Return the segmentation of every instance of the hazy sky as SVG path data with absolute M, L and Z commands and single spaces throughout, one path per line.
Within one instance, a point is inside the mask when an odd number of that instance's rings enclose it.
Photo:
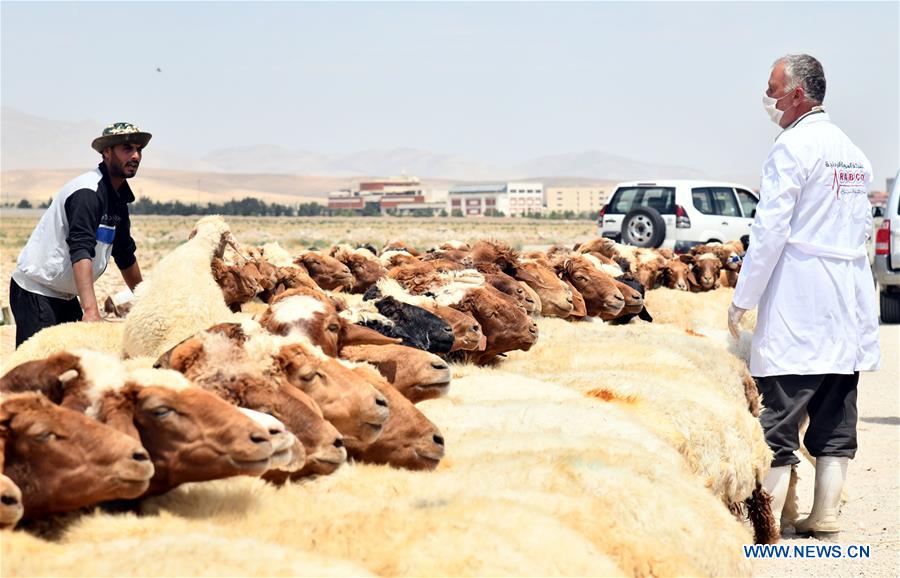
M 897 2 L 795 3 L 331 3 L 13 3 L 2 1 L 2 103 L 35 115 L 63 120 L 130 120 L 153 132 L 156 146 L 199 155 L 220 147 L 263 143 L 330 153 L 409 147 L 459 154 L 492 163 L 513 163 L 540 155 L 600 150 L 644 161 L 693 167 L 715 176 L 758 184 L 759 168 L 777 132 L 760 104 L 772 61 L 784 53 L 810 52 L 824 63 L 828 84 L 826 106 L 832 117 L 874 162 L 877 189 L 898 167 L 900 13 Z

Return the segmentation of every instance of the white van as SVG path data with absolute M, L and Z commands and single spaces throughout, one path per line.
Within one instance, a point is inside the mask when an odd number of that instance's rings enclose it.
M 695 245 L 711 242 L 724 242 L 748 236 L 759 198 L 750 188 L 740 184 L 691 180 L 656 180 L 619 183 L 608 204 L 601 210 L 598 225 L 602 236 L 612 238 L 620 242 L 641 247 L 666 247 L 678 252 L 685 252 Z

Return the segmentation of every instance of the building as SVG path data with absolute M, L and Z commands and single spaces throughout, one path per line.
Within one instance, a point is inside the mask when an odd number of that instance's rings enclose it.
M 333 192 L 328 195 L 328 208 L 335 210 L 350 210 L 362 214 L 389 214 L 412 215 L 439 214 L 443 210 L 447 210 L 448 190 L 424 190 L 418 178 L 402 176 L 360 182 L 357 190 L 342 190 Z
M 328 194 L 327 207 L 332 210 L 347 210 L 362 211 L 365 206 L 365 201 L 358 191 L 354 192 L 349 190 L 334 191 Z
M 482 216 L 499 213 L 509 215 L 509 198 L 506 184 L 484 184 L 480 185 L 467 185 L 450 187 L 448 196 L 451 215 L 458 211 L 464 216 Z
M 612 188 L 583 187 L 553 187 L 547 189 L 545 210 L 549 212 L 562 212 L 571 211 L 576 214 L 580 213 L 597 212 L 608 202 L 612 192 Z
M 544 188 L 542 183 L 532 182 L 509 182 L 507 186 L 509 211 L 505 214 L 512 216 L 521 216 L 531 214 L 539 214 L 543 212 L 544 198 Z
M 421 191 L 421 201 L 417 195 L 415 202 L 404 202 L 395 204 L 393 210 L 394 214 L 405 216 L 440 216 L 443 211 L 447 214 L 445 216 L 450 214 L 449 205 L 449 191 L 446 189 L 425 189 Z
M 543 184 L 534 182 L 510 182 L 501 184 L 487 184 L 456 186 L 451 188 L 448 195 L 450 212 L 459 211 L 465 216 L 487 216 L 501 214 L 505 216 L 521 216 L 529 214 L 538 214 L 543 212 Z
M 398 176 L 400 177 L 391 177 L 359 182 L 359 191 L 363 193 L 376 194 L 408 194 L 410 193 L 421 194 L 422 190 L 420 180 L 416 177 Z
M 394 206 L 392 213 L 401 216 L 417 216 L 421 217 L 434 216 L 440 216 L 442 211 L 446 211 L 449 214 L 446 201 L 432 202 L 427 200 L 423 202 L 407 203 L 400 203 Z

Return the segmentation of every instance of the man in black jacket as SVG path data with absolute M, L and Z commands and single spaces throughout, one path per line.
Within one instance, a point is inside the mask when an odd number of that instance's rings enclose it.
M 70 321 L 100 321 L 100 315 L 93 284 L 106 269 L 110 256 L 114 259 L 128 287 L 132 290 L 143 279 L 135 255 L 136 247 L 130 233 L 130 222 L 127 204 L 135 200 L 126 179 L 136 175 L 142 156 L 142 151 L 152 136 L 129 123 L 117 123 L 107 127 L 91 146 L 104 158 L 97 168 L 69 181 L 55 196 L 33 232 L 18 259 L 10 284 L 10 304 L 16 323 L 16 347 L 42 328 Z

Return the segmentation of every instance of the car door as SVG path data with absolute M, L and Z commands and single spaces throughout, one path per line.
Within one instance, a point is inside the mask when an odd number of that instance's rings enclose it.
M 733 188 L 729 187 L 709 187 L 708 189 L 715 208 L 717 227 L 721 232 L 722 238 L 717 240 L 724 242 L 739 239 L 742 235 L 749 234 L 749 222 L 744 217 Z
M 735 192 L 739 201 L 745 223 L 743 227 L 744 231 L 741 235 L 749 235 L 752 224 L 755 219 L 755 213 L 757 205 L 759 201 L 758 197 L 752 192 L 748 190 L 740 188 L 735 188 Z

